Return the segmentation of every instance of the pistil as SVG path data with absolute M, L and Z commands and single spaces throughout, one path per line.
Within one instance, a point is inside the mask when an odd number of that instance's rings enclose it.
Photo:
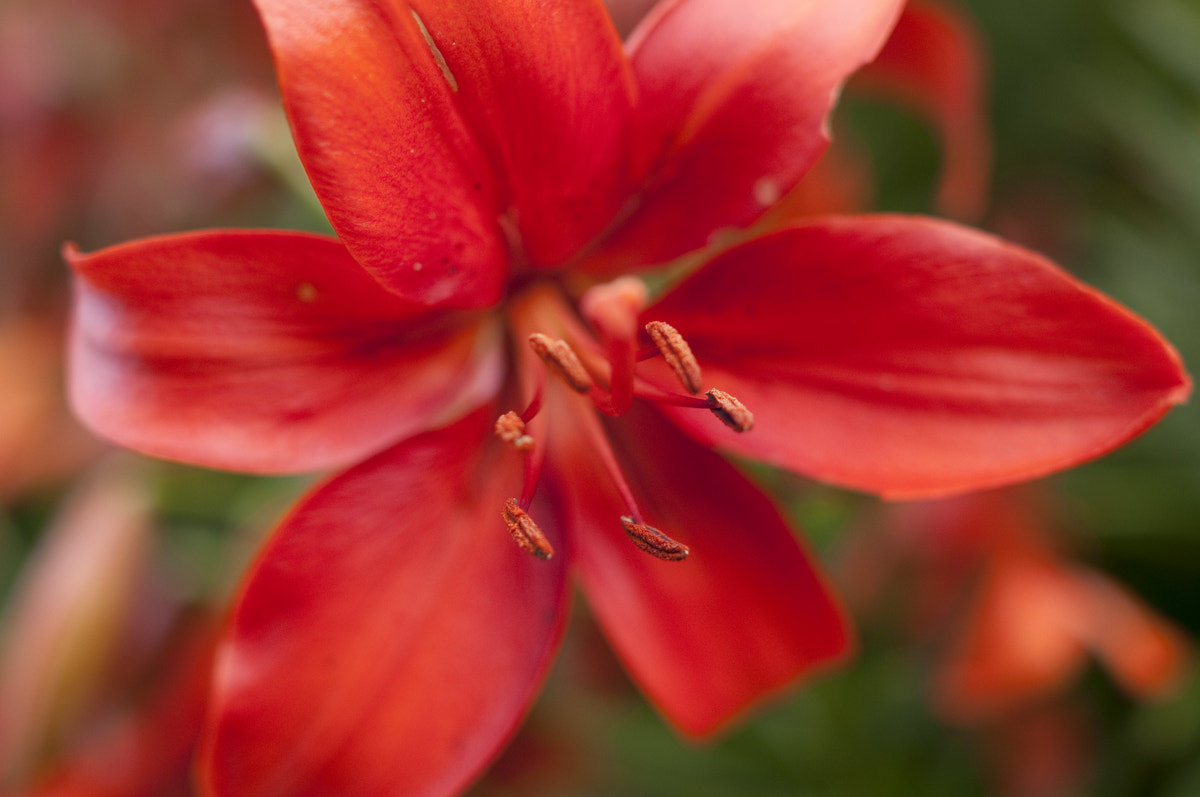
M 636 277 L 623 277 L 589 288 L 580 299 L 580 310 L 604 342 L 605 353 L 610 366 L 609 395 L 612 415 L 618 416 L 628 411 L 633 401 L 634 372 L 638 351 L 637 339 L 638 317 L 647 300 L 648 292 L 644 282 Z

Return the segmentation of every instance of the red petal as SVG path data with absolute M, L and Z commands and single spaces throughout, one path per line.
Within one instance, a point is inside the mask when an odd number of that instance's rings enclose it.
M 290 0 L 256 0 L 276 62 L 280 86 L 300 156 L 335 229 L 358 261 L 393 292 L 422 303 L 482 307 L 499 299 L 505 274 L 505 248 L 495 221 L 497 185 L 485 158 L 454 107 L 453 94 L 416 21 L 404 4 L 348 0 L 297 3 Z
M 200 766 L 209 791 L 222 797 L 440 795 L 455 794 L 482 769 L 513 731 L 545 672 L 560 635 L 566 609 L 564 556 L 541 562 L 518 549 L 500 519 L 502 502 L 520 488 L 520 458 L 488 442 L 491 416 L 478 413 L 452 426 L 415 438 L 335 478 L 310 494 L 278 528 L 252 571 L 235 606 L 220 657 Z
M 937 2 L 910 2 L 877 59 L 856 75 L 852 87 L 879 91 L 914 106 L 920 112 L 930 116 L 943 138 L 945 154 L 937 201 L 940 211 L 960 218 L 973 219 L 981 217 L 987 198 L 991 159 L 991 142 L 987 117 L 983 47 L 978 34 L 962 12 Z
M 903 4 L 900 0 L 774 0 L 749 3 L 726 0 L 679 0 L 661 4 L 632 35 L 629 46 L 641 96 L 643 158 L 656 163 L 640 208 L 603 254 L 617 265 L 658 263 L 705 244 L 718 228 L 748 224 L 796 184 L 829 142 L 825 120 L 845 79 L 880 49 Z
M 1102 575 L 1080 568 L 1075 572 L 1081 587 L 1090 598 L 1091 616 L 1089 641 L 1116 679 L 1131 693 L 1142 698 L 1163 698 L 1180 686 L 1195 660 L 1194 647 L 1177 627 L 1154 611 L 1126 589 Z
M 69 247 L 65 256 L 77 273 L 70 392 L 77 413 L 95 429 L 125 446 L 159 456 L 215 467 L 258 472 L 301 472 L 352 462 L 486 399 L 497 388 L 500 346 L 480 346 L 490 341 L 486 321 L 467 324 L 425 311 L 380 289 L 334 239 L 302 234 L 263 232 L 211 232 L 148 239 L 84 255 Z
M 881 216 L 827 218 L 757 239 L 721 254 L 643 314 L 673 324 L 690 343 L 710 384 L 737 396 L 756 415 L 755 429 L 740 436 L 695 410 L 670 410 L 677 422 L 696 438 L 827 481 L 895 497 L 931 496 L 1027 479 L 1086 461 L 1126 442 L 1188 396 L 1191 385 L 1174 350 L 1146 322 L 1038 256 L 977 231 L 931 219 Z M 673 378 L 663 367 L 654 379 L 673 390 Z
M 589 435 L 599 434 L 598 421 L 585 400 L 572 396 L 574 408 L 561 401 L 552 407 L 555 427 L 549 437 L 549 462 L 579 558 L 580 571 L 587 596 L 616 651 L 652 701 L 687 735 L 707 734 L 815 668 L 828 665 L 844 656 L 850 643 L 845 620 L 819 574 L 773 505 L 723 459 L 688 440 L 653 412 L 639 405 L 608 428 L 620 466 L 628 478 L 647 523 L 692 549 L 686 561 L 661 561 L 638 549 L 626 536 L 619 518 L 629 513 L 589 443 Z
M 411 0 L 457 87 L 452 98 L 500 175 L 506 175 L 507 195 L 501 204 L 519 231 L 527 260 L 557 266 L 608 225 L 631 191 L 633 75 L 603 4 L 597 0 L 554 0 L 534 3 L 511 0 L 462 0 L 453 4 L 440 0 Z

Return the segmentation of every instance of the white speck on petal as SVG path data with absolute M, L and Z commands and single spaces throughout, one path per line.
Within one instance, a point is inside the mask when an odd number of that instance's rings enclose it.
M 775 204 L 781 197 L 782 193 L 779 184 L 772 177 L 762 177 L 753 184 L 752 191 L 753 197 L 757 203 L 764 207 L 768 207 Z

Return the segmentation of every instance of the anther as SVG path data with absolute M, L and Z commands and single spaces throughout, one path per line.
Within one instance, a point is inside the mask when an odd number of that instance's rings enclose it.
M 681 561 L 687 558 L 689 551 L 688 547 L 670 538 L 654 527 L 638 523 L 631 517 L 623 515 L 620 519 L 625 532 L 637 547 L 643 551 L 657 558 L 667 561 Z
M 661 321 L 651 321 L 644 326 L 646 330 L 670 367 L 687 390 L 693 394 L 699 393 L 703 385 L 700 367 L 689 346 L 682 336 L 673 326 Z
M 587 393 L 593 385 L 593 380 L 583 366 L 572 348 L 564 340 L 557 340 L 541 333 L 530 334 L 529 342 L 535 353 L 576 391 L 580 393 Z
M 553 555 L 553 548 L 544 534 L 529 515 L 520 507 L 515 499 L 508 499 L 505 503 L 502 511 L 502 515 L 510 533 L 520 548 L 540 559 L 550 559 Z
M 510 411 L 498 417 L 495 423 L 495 434 L 503 441 L 513 446 L 517 451 L 526 452 L 533 449 L 534 441 L 532 437 L 525 433 L 525 423 L 517 413 Z
M 747 432 L 753 427 L 754 421 L 753 415 L 738 399 L 723 391 L 715 389 L 710 389 L 706 393 L 711 411 L 730 428 L 738 432 Z

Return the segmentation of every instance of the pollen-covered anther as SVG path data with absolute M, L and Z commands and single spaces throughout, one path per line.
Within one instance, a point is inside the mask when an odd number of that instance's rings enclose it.
M 580 393 L 587 393 L 594 384 L 592 379 L 569 344 L 562 340 L 557 340 L 541 333 L 532 333 L 529 338 L 530 345 L 540 358 L 550 367 L 573 389 Z
M 540 559 L 550 559 L 553 555 L 553 549 L 545 535 L 529 515 L 519 505 L 515 499 L 507 499 L 501 512 L 510 533 L 520 548 Z
M 688 547 L 672 539 L 654 527 L 638 523 L 631 517 L 623 515 L 620 519 L 625 532 L 637 547 L 643 551 L 657 558 L 668 561 L 681 561 L 687 558 L 690 552 Z
M 644 326 L 646 330 L 670 367 L 687 390 L 693 394 L 699 393 L 703 384 L 700 367 L 687 342 L 673 326 L 661 321 L 651 321 Z
M 709 404 L 709 408 L 725 425 L 738 432 L 746 432 L 753 428 L 754 420 L 753 414 L 736 398 L 729 394 L 717 389 L 709 389 L 706 394 Z
M 498 418 L 495 423 L 495 434 L 503 441 L 511 445 L 517 450 L 523 452 L 532 450 L 534 446 L 534 441 L 532 437 L 525 433 L 525 423 L 516 412 L 509 411 Z

